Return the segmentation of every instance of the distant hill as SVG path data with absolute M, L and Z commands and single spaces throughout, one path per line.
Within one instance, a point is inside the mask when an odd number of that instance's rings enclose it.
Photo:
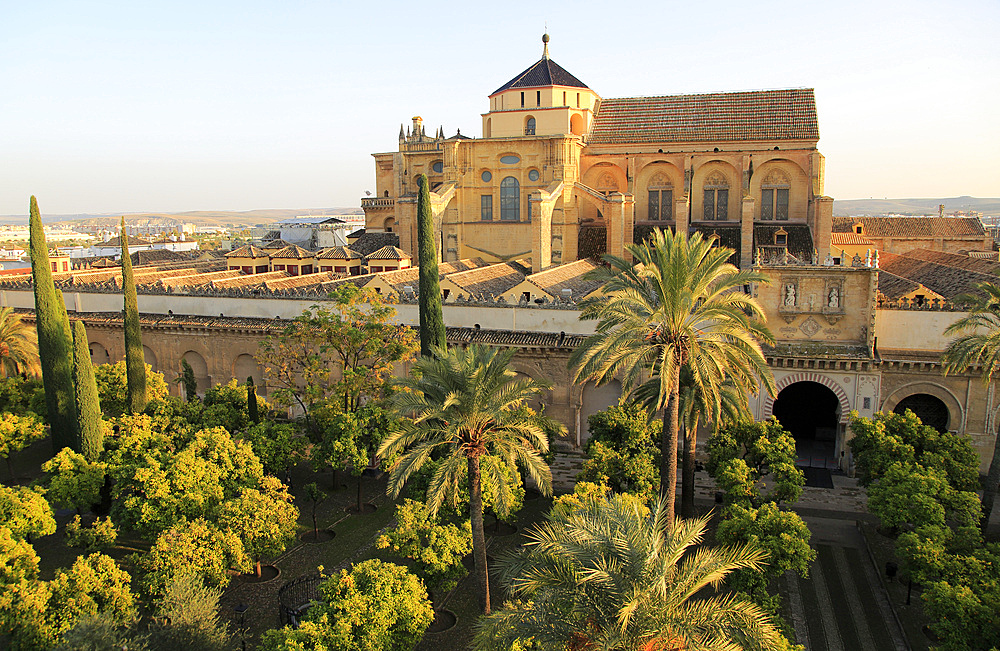
M 305 209 L 271 209 L 244 211 L 194 211 L 175 213 L 156 213 L 150 212 L 132 213 L 77 214 L 43 215 L 43 223 L 84 223 L 95 226 L 117 226 L 123 214 L 128 223 L 139 226 L 154 223 L 189 223 L 204 227 L 218 226 L 247 227 L 259 224 L 266 224 L 292 217 L 307 215 L 346 215 L 363 214 L 362 208 L 351 208 Z M 24 215 L 0 216 L 0 224 L 27 224 L 28 218 Z
M 834 200 L 834 216 L 872 216 L 889 214 L 912 215 L 938 215 L 938 205 L 944 204 L 946 214 L 958 211 L 977 211 L 989 215 L 1000 215 L 1000 198 L 980 198 L 963 196 L 952 198 L 867 199 Z

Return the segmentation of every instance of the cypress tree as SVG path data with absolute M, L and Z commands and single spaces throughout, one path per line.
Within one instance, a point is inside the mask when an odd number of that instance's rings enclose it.
M 103 430 L 101 420 L 101 410 L 95 376 L 91 360 L 88 340 L 84 324 L 81 320 L 76 320 L 73 325 L 74 356 L 73 379 L 76 390 L 76 409 L 81 452 L 88 461 L 98 461 L 103 450 Z
M 181 381 L 184 389 L 186 401 L 193 401 L 197 399 L 197 381 L 192 368 L 186 359 L 182 358 L 181 362 L 182 370 Z
M 78 443 L 75 433 L 75 394 L 72 382 L 72 343 L 63 320 L 65 306 L 55 288 L 43 229 L 36 199 L 33 195 L 30 199 L 29 247 L 32 266 L 39 353 L 47 409 L 51 430 L 54 453 L 67 446 L 78 450 Z
M 124 300 L 124 339 L 129 412 L 135 414 L 143 412 L 147 404 L 146 373 L 138 311 L 136 288 L 125 227 L 124 216 L 121 221 L 122 273 Z
M 419 190 L 417 208 L 418 230 L 419 298 L 419 316 L 421 355 L 430 357 L 433 347 L 446 348 L 446 334 L 442 308 L 442 299 L 440 287 L 437 255 L 435 243 L 433 219 L 430 202 L 428 182 L 426 175 L 421 174 L 418 179 Z
M 246 386 L 247 390 L 248 412 L 250 421 L 255 424 L 259 422 L 259 417 L 257 400 L 254 380 L 253 380 L 252 376 L 248 376 Z

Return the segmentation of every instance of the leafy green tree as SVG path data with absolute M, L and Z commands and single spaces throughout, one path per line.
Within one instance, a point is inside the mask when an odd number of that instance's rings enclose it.
M 68 448 L 64 449 L 42 465 L 42 470 L 49 474 L 47 498 L 59 507 L 76 509 L 79 514 L 101 501 L 101 491 L 105 483 L 107 468 L 105 463 L 88 461 L 84 456 Z
M 757 508 L 738 503 L 726 507 L 716 533 L 716 539 L 720 544 L 734 546 L 749 545 L 762 550 L 767 554 L 767 562 L 761 570 L 736 570 L 727 581 L 727 585 L 749 596 L 751 600 L 761 605 L 777 620 L 780 610 L 780 594 L 768 594 L 778 578 L 788 571 L 793 571 L 803 578 L 808 578 L 810 564 L 816 559 L 816 552 L 810 545 L 811 533 L 802 518 L 793 511 L 781 511 L 775 503 L 766 503 Z
M 741 422 L 721 428 L 707 443 L 709 458 L 706 468 L 721 490 L 725 492 L 727 503 L 744 502 L 746 506 L 758 507 L 764 502 L 793 502 L 797 500 L 805 481 L 804 473 L 795 466 L 796 458 L 794 438 L 780 424 L 775 418 L 763 422 Z M 759 482 L 766 477 L 773 479 L 773 488 L 763 496 L 758 489 Z
M 661 445 L 661 494 L 667 498 L 667 520 L 672 522 L 676 489 L 680 378 L 681 367 L 689 366 L 694 380 L 706 394 L 719 389 L 727 376 L 738 384 L 755 390 L 759 381 L 773 394 L 775 384 L 758 342 L 773 343 L 774 339 L 763 324 L 765 314 L 757 301 L 742 292 L 743 285 L 768 282 L 768 278 L 752 270 L 741 271 L 727 262 L 733 250 L 714 246 L 713 238 L 703 239 L 699 232 L 688 238 L 685 232 L 665 233 L 657 229 L 647 241 L 625 247 L 634 261 L 610 255 L 603 256 L 608 265 L 593 271 L 593 277 L 603 281 L 602 296 L 583 301 L 581 319 L 598 321 L 596 331 L 569 358 L 575 382 L 620 380 L 624 388 L 652 409 L 664 411 Z M 715 403 L 709 395 L 706 402 Z
M 262 366 L 274 399 L 280 405 L 296 405 L 303 411 L 311 433 L 318 434 L 312 415 L 314 408 L 340 406 L 343 412 L 352 412 L 366 402 L 380 399 L 395 365 L 410 359 L 416 348 L 414 336 L 408 327 L 393 322 L 397 311 L 374 291 L 347 284 L 332 293 L 328 302 L 313 306 L 291 321 L 279 334 L 270 336 L 260 345 L 256 359 Z
M 130 588 L 131 576 L 119 567 L 114 560 L 102 553 L 78 557 L 70 569 L 57 571 L 53 581 L 23 581 L 6 589 L 0 596 L 0 634 L 10 634 L 13 649 L 27 649 L 50 648 L 59 644 L 62 636 L 80 621 L 100 616 L 120 625 L 132 621 L 137 617 L 135 598 Z
M 948 345 L 942 356 L 945 373 L 962 373 L 976 366 L 980 367 L 983 381 L 987 385 L 991 382 L 1000 365 L 1000 285 L 990 282 L 977 284 L 975 294 L 958 297 L 969 305 L 969 313 L 948 326 L 944 331 L 944 335 L 957 335 Z M 1000 435 L 995 441 L 982 498 L 982 527 L 985 532 L 993 510 L 1000 481 Z
M 343 570 L 320 585 L 320 600 L 313 603 L 298 629 L 288 627 L 265 632 L 262 647 L 269 651 L 283 651 L 289 649 L 336 649 L 340 651 L 404 651 L 415 647 L 434 618 L 432 606 L 419 579 L 400 566 L 370 559 L 354 566 L 350 572 Z
M 123 360 L 116 363 L 100 365 L 94 368 L 99 400 L 105 416 L 110 417 L 115 417 L 130 413 L 128 405 L 127 373 L 126 362 Z M 152 371 L 151 365 L 145 365 L 147 393 L 147 403 L 161 402 L 167 398 L 169 389 L 161 373 Z
M 80 439 L 81 449 L 85 457 L 91 461 L 97 461 L 103 451 L 103 442 L 104 430 L 102 422 L 102 415 L 94 370 L 91 360 L 88 339 L 84 323 L 78 319 L 73 325 L 73 340 L 74 344 L 73 355 L 73 380 L 76 391 L 76 414 Z
M 435 241 L 435 228 L 430 199 L 429 186 L 427 176 L 421 173 L 418 177 L 417 225 L 419 280 L 419 307 L 420 351 L 422 356 L 432 356 L 436 347 L 443 350 L 447 348 L 446 331 L 443 315 L 442 298 L 439 279 L 438 256 Z
M 178 649 L 196 649 L 200 651 L 226 651 L 231 636 L 219 617 L 219 612 L 222 589 L 206 585 L 202 578 L 193 572 L 181 570 L 169 582 L 161 599 L 151 629 L 151 637 L 154 641 L 153 646 L 164 651 Z
M 529 474 L 543 494 L 551 494 L 551 472 L 540 456 L 549 449 L 546 437 L 536 418 L 528 416 L 519 407 L 537 396 L 547 386 L 535 380 L 518 376 L 508 367 L 516 350 L 491 349 L 480 345 L 472 345 L 465 349 L 438 350 L 434 357 L 423 357 L 415 362 L 411 377 L 398 382 L 402 389 L 391 397 L 400 419 L 396 429 L 377 451 L 380 456 L 401 454 L 390 472 L 388 491 L 393 498 L 398 496 L 408 478 L 435 454 L 442 463 L 428 488 L 428 505 L 434 514 L 449 495 L 456 500 L 458 483 L 465 471 L 468 477 L 473 545 L 481 608 L 488 615 L 490 604 L 483 518 L 483 476 L 500 487 L 509 468 L 516 464 Z
M 134 529 L 151 538 L 181 521 L 204 518 L 210 522 L 217 521 L 227 501 L 235 499 L 245 490 L 261 489 L 264 477 L 262 465 L 246 442 L 234 440 L 224 428 L 214 428 L 196 432 L 190 440 L 175 450 L 170 447 L 141 451 L 142 456 L 136 462 L 110 467 L 115 481 L 113 493 L 115 500 L 112 516 L 121 526 Z
M 149 553 L 140 559 L 145 572 L 144 586 L 149 595 L 162 596 L 179 571 L 189 571 L 202 578 L 207 586 L 225 588 L 231 580 L 230 569 L 249 571 L 252 566 L 239 535 L 232 531 L 222 529 L 202 518 L 191 520 L 182 520 L 158 536 Z
M 288 542 L 295 536 L 299 512 L 292 502 L 292 497 L 282 483 L 274 477 L 266 476 L 261 480 L 260 488 L 246 488 L 236 497 L 226 502 L 222 507 L 218 522 L 220 527 L 236 533 L 242 541 L 245 552 L 255 563 L 256 576 L 261 576 L 261 558 L 275 556 L 284 551 Z
M 118 529 L 109 517 L 102 519 L 98 518 L 88 526 L 83 525 L 80 515 L 76 515 L 72 521 L 67 523 L 65 531 L 67 542 L 70 546 L 82 548 L 90 552 L 105 550 L 115 545 L 118 535 Z
M 186 359 L 182 358 L 181 363 L 182 370 L 180 377 L 176 380 L 183 386 L 185 399 L 190 402 L 198 400 L 197 387 L 197 381 L 193 369 Z
M 39 558 L 31 545 L 20 536 L 14 534 L 8 526 L 0 523 L 0 585 L 9 586 L 36 579 L 39 572 Z M 0 596 L 0 606 L 10 605 Z
M 63 321 L 64 304 L 60 303 L 54 284 L 42 223 L 36 199 L 32 196 L 30 202 L 30 250 L 35 300 L 36 323 L 39 354 L 46 400 L 48 418 L 52 428 L 53 453 L 65 447 L 78 447 L 76 428 L 75 393 L 72 382 L 72 342 Z
M 528 531 L 523 549 L 513 554 L 502 567 L 502 575 L 512 597 L 521 601 L 521 607 L 502 610 L 479 621 L 474 649 L 510 649 L 513 642 L 531 639 L 542 648 L 563 649 L 741 649 L 787 649 L 786 641 L 757 605 L 732 595 L 708 590 L 736 570 L 760 571 L 766 554 L 751 546 L 719 548 L 698 547 L 708 522 L 705 518 L 671 522 L 666 518 L 668 509 L 662 496 L 652 509 L 641 508 L 633 495 L 614 495 L 608 499 L 592 495 L 580 507 L 569 511 L 554 509 L 543 524 Z
M 124 219 L 122 216 L 120 238 L 122 250 L 121 264 L 122 268 L 122 283 L 124 299 L 124 336 L 126 373 L 128 396 L 127 411 L 134 414 L 141 413 L 145 410 L 148 400 L 146 382 L 146 367 L 142 342 L 137 301 L 136 287 Z
M 235 435 L 249 427 L 255 423 L 249 412 L 246 389 L 238 385 L 237 380 L 233 379 L 227 383 L 215 385 L 205 393 L 202 402 L 204 408 L 201 415 L 201 425 L 206 428 L 215 427 L 224 427 Z M 266 411 L 270 408 L 265 400 L 255 395 L 255 400 L 258 409 Z
M 440 523 L 438 516 L 432 515 L 425 503 L 406 499 L 396 508 L 396 526 L 378 538 L 375 546 L 380 549 L 388 549 L 415 562 L 417 574 L 433 589 L 449 592 L 467 573 L 461 560 L 472 551 L 472 537 L 471 526 L 467 521 L 460 525 Z
M 38 417 L 43 415 L 45 411 L 44 402 L 44 389 L 41 383 L 35 379 L 28 379 L 17 376 L 5 378 L 0 378 L 0 413 L 10 413 L 20 416 L 29 416 Z M 40 402 L 40 412 L 33 407 L 33 402 Z M 37 401 L 35 397 L 35 393 L 40 393 L 41 400 Z
M 303 456 L 307 441 L 300 433 L 298 427 L 292 424 L 278 423 L 265 419 L 249 427 L 241 432 L 240 438 L 250 444 L 254 452 L 261 461 L 266 472 L 276 476 L 286 471 Z
M 124 627 L 112 618 L 99 616 L 81 618 L 69 631 L 63 635 L 61 644 L 55 647 L 56 651 L 105 651 L 109 649 L 125 649 L 129 651 L 150 651 L 148 635 L 142 634 L 133 630 L 134 627 Z
M 889 468 L 879 481 L 868 487 L 868 510 L 880 520 L 883 526 L 892 531 L 899 531 L 906 525 L 917 527 L 925 525 L 944 525 L 946 521 L 953 522 L 960 526 L 970 526 L 979 522 L 981 505 L 977 495 L 973 492 L 956 490 L 948 481 L 947 473 L 937 468 L 925 468 L 919 465 L 898 463 Z
M 0 484 L 0 523 L 7 527 L 16 538 L 30 541 L 32 537 L 51 535 L 56 529 L 56 524 L 51 507 L 42 494 L 37 490 L 27 487 L 20 486 L 10 487 Z
M 649 422 L 648 413 L 639 404 L 629 403 L 624 405 L 612 406 L 588 417 L 590 436 L 585 448 L 588 457 L 578 478 L 578 480 L 606 485 L 616 492 L 628 492 L 640 495 L 648 495 L 659 483 L 658 467 L 660 452 L 655 442 L 659 437 L 658 427 Z
M 329 465 L 335 469 L 339 467 L 349 471 L 357 480 L 357 510 L 360 514 L 363 508 L 362 489 L 362 477 L 365 470 L 371 466 L 376 459 L 378 448 L 395 426 L 392 415 L 380 405 L 373 403 L 368 403 L 351 412 L 341 411 L 339 407 L 315 410 L 315 418 L 322 432 L 319 442 L 313 449 L 313 464 L 317 467 Z
M 0 312 L 0 376 L 5 378 L 15 376 L 23 373 L 27 375 L 37 375 L 40 370 L 37 337 L 35 329 L 23 322 L 21 315 L 15 313 L 13 307 L 1 307 Z
M 318 540 L 318 526 L 316 510 L 319 503 L 326 499 L 327 495 L 321 490 L 315 482 L 304 485 L 304 493 L 311 503 L 311 517 L 314 527 L 314 537 Z
M 15 453 L 21 451 L 32 443 L 45 437 L 44 425 L 37 420 L 33 415 L 29 414 L 20 416 L 10 413 L 2 413 L 0 417 L 0 456 L 6 458 L 9 476 L 13 481 L 14 475 L 12 460 Z
M 871 419 L 859 417 L 855 411 L 851 415 L 851 428 L 854 435 L 849 444 L 852 450 L 859 483 L 866 486 L 880 479 L 890 468 L 898 463 L 913 463 L 928 468 L 936 468 L 945 472 L 951 485 L 958 490 L 976 490 L 979 485 L 979 455 L 972 446 L 968 437 L 962 437 L 924 425 L 910 409 L 903 414 L 889 413 L 878 413 Z

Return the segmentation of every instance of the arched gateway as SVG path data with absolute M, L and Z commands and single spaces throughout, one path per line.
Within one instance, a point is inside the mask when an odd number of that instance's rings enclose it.
M 843 450 L 844 434 L 851 407 L 847 394 L 837 383 L 823 375 L 815 373 L 798 373 L 779 379 L 777 398 L 772 401 L 769 397 L 764 404 L 764 418 L 775 416 L 795 438 L 799 464 L 815 467 L 833 468 L 839 466 L 839 458 Z

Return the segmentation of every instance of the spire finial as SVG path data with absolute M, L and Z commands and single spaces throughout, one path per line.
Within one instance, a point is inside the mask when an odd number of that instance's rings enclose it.
M 547 32 L 547 27 L 545 32 L 542 37 L 543 47 L 543 59 L 550 59 L 549 54 L 548 45 L 550 38 Z

